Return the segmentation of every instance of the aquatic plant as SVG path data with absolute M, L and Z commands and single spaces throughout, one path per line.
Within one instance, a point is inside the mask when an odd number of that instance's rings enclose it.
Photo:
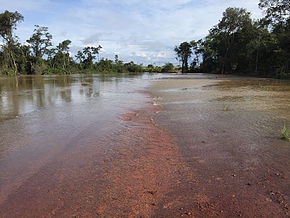
M 81 85 L 84 86 L 88 86 L 90 84 L 87 82 L 82 82 Z
M 230 111 L 231 109 L 230 110 L 230 105 L 228 104 L 223 104 L 223 111 Z
M 281 130 L 281 139 L 288 140 L 286 141 L 290 141 L 290 133 L 286 126 L 285 127 L 285 124 Z

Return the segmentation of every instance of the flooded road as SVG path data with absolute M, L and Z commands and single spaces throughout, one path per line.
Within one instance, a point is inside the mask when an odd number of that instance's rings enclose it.
M 280 139 L 280 131 L 284 124 L 290 128 L 290 83 L 274 80 L 227 77 L 216 78 L 216 76 L 200 74 L 188 75 L 145 75 L 132 77 L 68 76 L 26 77 L 20 78 L 19 86 L 15 88 L 14 79 L 0 79 L 0 217 L 209 217 L 288 217 L 290 201 L 290 143 Z
M 19 86 L 15 88 L 14 79 L 1 79 L 0 102 L 1 113 L 0 132 L 0 213 L 0 217 L 40 217 L 47 217 L 56 215 L 62 217 L 77 213 L 75 208 L 87 205 L 89 200 L 107 187 L 108 183 L 104 181 L 104 175 L 111 159 L 118 155 L 114 150 L 120 138 L 121 131 L 127 128 L 122 120 L 123 116 L 130 111 L 142 108 L 152 100 L 151 96 L 145 95 L 144 91 L 150 80 L 159 76 L 143 74 L 143 76 L 111 77 L 87 76 L 68 76 L 20 77 Z M 88 214 L 96 214 L 95 210 L 91 209 L 99 205 L 89 205 L 90 210 L 86 210 Z M 82 208 L 80 215 L 85 216 L 85 212 Z M 57 213 L 58 208 L 62 208 L 63 212 Z M 64 209 L 64 203 L 69 207 Z

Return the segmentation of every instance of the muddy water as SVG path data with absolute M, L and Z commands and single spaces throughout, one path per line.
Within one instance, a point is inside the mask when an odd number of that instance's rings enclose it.
M 288 217 L 290 201 L 290 143 L 280 139 L 280 131 L 284 124 L 290 128 L 290 82 L 260 79 L 232 78 L 223 77 L 211 79 L 199 77 L 189 76 L 157 81 L 154 85 L 156 104 L 160 104 L 162 109 L 154 118 L 160 125 L 170 130 L 177 137 L 177 141 L 182 160 L 188 167 L 180 185 L 176 186 L 169 191 L 157 210 L 157 214 L 161 216 L 173 216 L 217 217 Z M 168 210 L 163 207 L 169 203 L 175 206 Z
M 108 164 L 117 154 L 112 151 L 116 148 L 121 129 L 126 128 L 120 118 L 129 111 L 139 109 L 151 101 L 151 97 L 143 93 L 150 80 L 159 76 L 145 74 L 143 76 L 119 77 L 83 76 L 82 75 L 70 76 L 19 77 L 19 86 L 15 86 L 14 79 L 0 79 L 0 135 L 0 194 L 1 216 L 12 217 L 22 216 L 29 217 L 47 217 L 55 215 L 62 216 L 70 216 L 80 210 L 89 214 L 96 214 L 96 210 L 91 209 L 99 205 L 89 205 L 90 210 L 77 208 L 88 205 L 88 201 L 106 187 L 104 176 Z
M 279 139 L 279 132 L 283 125 L 290 126 L 289 107 L 289 86 L 287 82 L 224 77 L 220 78 L 210 75 L 199 74 L 191 75 L 145 75 L 137 77 L 118 77 L 103 78 L 98 76 L 40 77 L 20 77 L 19 86 L 15 87 L 14 80 L 4 79 L 0 80 L 0 105 L 1 111 L 0 134 L 0 217 L 177 217 L 181 216 L 198 217 L 287 217 L 289 213 L 290 150 L 289 143 Z

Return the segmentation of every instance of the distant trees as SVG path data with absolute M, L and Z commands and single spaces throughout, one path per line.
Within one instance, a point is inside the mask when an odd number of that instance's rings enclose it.
M 188 71 L 188 61 L 192 54 L 192 52 L 191 47 L 192 47 L 190 43 L 186 42 L 182 42 L 178 47 L 176 46 L 174 50 L 176 53 L 178 57 L 181 61 L 182 65 L 182 73 L 184 73 Z
M 260 0 L 259 6 L 265 13 L 265 17 L 259 20 L 252 20 L 249 12 L 242 8 L 227 8 L 222 15 L 222 17 L 218 23 L 210 29 L 207 36 L 197 41 L 183 42 L 174 48 L 177 58 L 181 63 L 181 67 L 182 73 L 199 71 L 203 72 L 224 74 L 229 73 L 235 74 L 252 75 L 290 79 L 290 7 L 289 0 Z M 27 74 L 69 73 L 78 72 L 115 72 L 119 73 L 128 72 L 132 73 L 144 71 L 155 72 L 170 72 L 175 71 L 174 66 L 168 63 L 163 66 L 148 65 L 147 67 L 131 62 L 123 63 L 116 54 L 115 60 L 99 59 L 99 53 L 102 48 L 101 45 L 97 46 L 88 46 L 77 52 L 74 57 L 71 55 L 70 48 L 72 42 L 68 39 L 61 42 L 54 48 L 52 44 L 52 36 L 49 32 L 47 27 L 36 25 L 32 35 L 26 42 L 26 44 L 21 45 L 14 34 L 18 23 L 22 22 L 25 18 L 18 12 L 12 12 L 6 11 L 0 14 L 0 37 L 2 40 L 0 46 L 0 73 L 8 75 Z
M 96 55 L 99 54 L 99 50 L 102 48 L 100 45 L 97 47 L 85 47 L 82 52 L 80 51 L 79 50 L 76 56 L 78 60 L 80 60 L 81 63 L 84 68 L 84 69 L 88 69 L 92 67 L 93 63 L 93 61 L 96 59 Z
M 48 55 L 52 54 L 52 51 L 48 48 L 52 46 L 52 36 L 48 31 L 48 27 L 44 27 L 37 25 L 35 25 L 35 27 L 33 35 L 27 40 L 26 41 L 31 51 L 31 54 L 28 61 L 30 65 L 30 74 L 40 74 L 44 72 L 48 67 L 43 58 L 44 55 Z
M 174 65 L 171 63 L 166 63 L 162 68 L 161 72 L 173 72 L 174 70 Z
M 212 73 L 232 73 L 248 75 L 252 75 L 281 78 L 290 78 L 290 7 L 289 0 L 260 0 L 259 7 L 265 11 L 265 17 L 256 21 L 252 20 L 249 12 L 242 8 L 227 8 L 223 14 L 222 18 L 219 23 L 209 30 L 209 34 L 205 38 L 198 41 L 194 44 L 184 42 L 174 49 L 178 57 L 182 62 L 183 72 L 187 72 L 187 60 L 194 52 L 196 56 L 191 65 L 195 66 L 198 60 L 200 63 L 198 66 L 200 71 Z
M 6 11 L 0 14 L 0 35 L 4 42 L 0 44 L 0 74 L 12 75 L 12 71 L 15 76 L 19 73 L 24 74 L 41 74 L 60 73 L 65 74 L 77 72 L 96 73 L 103 72 L 110 73 L 114 72 L 119 73 L 131 72 L 130 73 L 142 72 L 144 68 L 142 65 L 135 64 L 134 62 L 124 63 L 118 57 L 115 57 L 115 61 L 104 59 L 99 60 L 98 56 L 101 49 L 101 45 L 97 46 L 89 46 L 85 47 L 75 55 L 75 61 L 72 57 L 70 51 L 71 40 L 67 39 L 61 42 L 54 48 L 52 44 L 52 36 L 49 32 L 47 27 L 36 25 L 31 37 L 27 40 L 25 45 L 21 45 L 17 40 L 17 36 L 14 36 L 14 31 L 18 23 L 24 20 L 23 16 L 17 12 L 12 12 Z
M 48 27 L 42 27 L 38 25 L 35 25 L 36 29 L 34 29 L 34 34 L 26 41 L 28 42 L 33 53 L 36 58 L 42 58 L 44 54 L 46 54 L 48 51 L 48 47 L 52 46 L 52 41 L 51 43 L 52 37 L 52 36 L 48 31 Z
M 71 42 L 70 40 L 64 40 L 63 42 L 59 43 L 59 45 L 55 48 L 57 49 L 52 49 L 50 54 L 54 54 L 54 55 L 51 60 L 52 67 L 55 68 L 60 68 L 64 70 L 68 70 L 67 69 L 70 64 L 70 63 L 72 60 L 70 56 L 69 49 Z

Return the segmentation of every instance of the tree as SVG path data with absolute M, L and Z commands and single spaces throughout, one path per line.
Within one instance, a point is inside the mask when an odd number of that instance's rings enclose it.
M 259 7 L 265 11 L 266 15 L 266 19 L 274 23 L 285 23 L 286 20 L 289 20 L 290 14 L 290 4 L 289 0 L 260 0 Z
M 221 60 L 221 73 L 227 72 L 231 72 L 236 69 L 237 65 L 240 60 L 238 56 L 244 48 L 239 45 L 243 44 L 247 44 L 246 40 L 250 39 L 245 35 L 250 32 L 246 30 L 250 27 L 252 22 L 250 17 L 250 13 L 245 10 L 246 9 L 240 8 L 227 8 L 223 15 L 222 19 L 217 26 L 218 28 L 217 30 L 218 34 L 221 34 L 221 39 L 224 49 L 222 49 L 220 54 Z
M 115 70 L 114 67 L 113 61 L 111 60 L 106 59 L 102 59 L 97 63 L 97 67 L 98 71 L 105 72 L 111 72 Z
M 15 77 L 16 76 L 18 71 L 16 61 L 15 53 L 15 49 L 17 41 L 16 37 L 13 35 L 13 31 L 16 30 L 16 24 L 24 20 L 24 17 L 18 12 L 10 12 L 6 10 L 4 13 L 0 14 L 0 34 L 4 41 L 4 45 L 2 45 L 2 49 L 4 53 L 6 53 L 8 58 L 7 59 L 12 63 L 12 67 L 14 70 Z M 9 62 L 7 65 L 11 65 Z
M 171 63 L 166 63 L 162 68 L 161 72 L 173 72 L 174 70 L 174 65 Z
M 96 57 L 95 55 L 99 53 L 99 51 L 102 47 L 100 45 L 97 47 L 85 47 L 83 50 L 83 63 L 85 68 L 87 69 L 92 67 L 93 63 L 93 61 Z
M 71 41 L 69 40 L 64 40 L 63 42 L 59 43 L 56 50 L 57 52 L 53 58 L 52 60 L 53 64 L 53 66 L 56 66 L 63 69 L 66 69 L 69 64 L 70 60 L 69 51 L 69 46 L 71 43 Z
M 84 52 L 78 51 L 76 55 L 75 56 L 77 62 L 78 60 L 80 69 L 82 69 L 82 64 L 85 58 L 84 54 L 82 53 Z
M 273 54 L 272 59 L 275 59 L 274 69 L 271 67 L 276 77 L 283 78 L 290 78 L 290 69 L 289 71 L 290 63 L 290 36 L 289 38 L 290 32 L 290 4 L 289 0 L 260 0 L 259 7 L 264 10 L 266 14 L 265 19 L 267 25 L 270 25 L 273 34 L 277 41 L 277 47 L 273 50 Z
M 193 60 L 190 65 L 190 71 L 192 72 L 196 72 L 196 67 L 199 63 L 199 58 L 200 52 L 199 47 L 200 41 L 198 41 L 192 40 L 190 43 L 192 51 L 193 54 L 195 55 Z
M 231 73 L 237 70 L 244 64 L 245 64 L 243 60 L 247 52 L 245 49 L 245 47 L 252 38 L 253 31 L 252 30 L 253 26 L 249 11 L 248 13 L 245 9 L 239 8 L 227 8 L 220 22 L 210 30 L 209 34 L 206 38 L 204 44 L 203 42 L 204 59 L 207 63 L 205 64 L 213 64 L 217 66 L 213 67 L 215 69 L 219 68 L 218 71 L 223 74 L 224 73 Z
M 177 45 L 174 50 L 175 51 L 177 55 L 180 59 L 182 63 L 182 73 L 184 73 L 188 71 L 188 60 L 191 56 L 192 55 L 191 44 L 187 42 L 184 42 L 180 44 L 178 48 Z
M 52 41 L 52 36 L 48 31 L 48 27 L 42 27 L 38 25 L 35 25 L 34 33 L 33 34 L 30 38 L 31 39 L 26 40 L 29 44 L 30 47 L 32 51 L 33 57 L 31 60 L 32 67 L 31 68 L 31 73 L 36 74 L 43 74 L 45 70 L 47 70 L 49 67 L 45 61 L 43 59 L 44 54 L 51 55 L 49 51 L 48 47 L 52 46 L 51 39 Z
M 124 66 L 128 72 L 133 73 L 139 73 L 143 71 L 142 65 L 135 64 L 132 60 L 131 62 L 127 63 L 124 64 Z
M 38 58 L 42 58 L 45 53 L 46 55 L 48 48 L 48 47 L 52 46 L 51 39 L 52 41 L 52 36 L 48 31 L 48 27 L 42 27 L 38 25 L 35 25 L 34 33 L 27 41 L 30 45 L 35 57 Z

